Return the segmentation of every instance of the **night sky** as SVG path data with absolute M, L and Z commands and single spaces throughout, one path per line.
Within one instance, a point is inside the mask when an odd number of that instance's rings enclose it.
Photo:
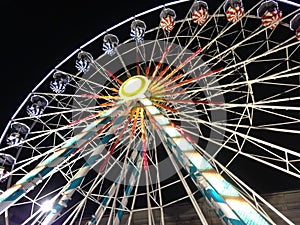
M 28 94 L 42 79 L 46 74 L 66 57 L 83 44 L 108 28 L 125 19 L 141 12 L 167 2 L 158 0 L 144 1 L 131 0 L 127 1 L 114 1 L 108 2 L 106 6 L 99 4 L 89 4 L 89 1 L 82 2 L 82 5 L 61 5 L 59 4 L 45 5 L 41 7 L 26 3 L 19 4 L 13 1 L 10 3 L 1 3 L 0 12 L 1 42 L 1 83 L 2 87 L 0 88 L 1 110 L 0 130 L 3 131 L 8 121 Z M 269 189 L 280 190 L 296 183 L 296 179 L 285 179 L 281 185 L 275 180 L 279 177 L 270 169 L 259 171 L 248 176 L 254 184 L 257 179 L 257 184 L 264 190 Z M 249 170 L 251 170 L 251 162 L 249 162 Z M 265 182 L 260 185 L 262 178 Z M 243 173 L 248 171 L 237 171 Z
M 44 5 L 40 7 L 31 3 L 19 3 L 15 1 L 1 3 L 0 10 L 1 44 L 1 73 L 2 87 L 0 90 L 0 97 L 2 102 L 1 109 L 1 113 L 0 130 L 3 130 L 10 118 L 25 98 L 31 91 L 42 79 L 46 74 L 71 53 L 85 43 L 100 33 L 114 25 L 136 14 L 164 3 L 165 1 L 158 0 L 141 2 L 136 0 L 128 1 L 116 1 L 109 7 L 105 7 L 100 4 L 85 4 L 81 5 L 61 3 L 57 4 L 53 3 Z

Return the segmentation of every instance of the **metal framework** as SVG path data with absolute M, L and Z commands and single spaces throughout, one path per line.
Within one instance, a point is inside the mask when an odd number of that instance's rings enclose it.
M 295 224 L 260 195 L 255 183 L 251 183 L 247 178 L 252 173 L 263 172 L 265 168 L 288 179 L 295 179 L 300 185 L 300 153 L 296 145 L 299 134 L 299 104 L 300 42 L 294 28 L 300 21 L 293 21 L 300 12 L 300 4 L 290 1 L 225 1 L 219 4 L 200 1 L 179 0 L 143 12 L 120 23 L 100 34 L 76 50 L 52 70 L 31 92 L 10 120 L 1 138 L 0 154 L 4 160 L 8 154 L 15 159 L 9 169 L 1 175 L 0 213 L 5 214 L 7 225 L 11 223 L 10 219 L 21 210 L 20 224 L 83 224 L 101 224 L 101 219 L 105 216 L 108 220 L 107 224 L 131 224 L 136 212 L 145 211 L 148 216 L 148 224 L 165 224 L 165 208 L 176 203 L 189 202 L 201 224 L 209 224 L 197 200 L 204 197 L 223 224 L 276 224 L 267 212 L 271 211 L 281 219 L 283 224 Z M 128 27 L 128 34 L 124 34 L 124 27 Z M 98 49 L 91 53 L 87 49 Z M 243 170 L 250 170 L 246 173 L 239 173 Z M 99 42 L 103 47 L 101 52 Z

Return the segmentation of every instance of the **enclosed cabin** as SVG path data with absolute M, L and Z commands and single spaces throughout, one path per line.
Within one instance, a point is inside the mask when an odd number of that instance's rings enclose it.
M 93 58 L 91 54 L 87 52 L 82 51 L 78 53 L 76 63 L 75 61 L 75 66 L 79 72 L 86 73 L 90 70 L 90 67 L 93 61 Z
M 280 10 L 277 2 L 270 0 L 272 1 L 269 1 L 263 2 L 257 10 L 257 17 L 262 19 L 261 20 L 262 25 L 271 29 L 275 29 L 278 25 L 279 24 L 282 17 L 282 13 Z
M 102 49 L 105 53 L 106 54 L 110 56 L 112 56 L 116 53 L 115 50 L 116 48 L 119 44 L 119 40 L 117 36 L 112 34 L 108 34 L 104 36 L 103 40 L 103 44 Z
M 176 14 L 174 10 L 169 8 L 166 8 L 162 10 L 160 14 L 160 26 L 164 31 L 171 32 L 174 28 L 175 24 Z
M 30 132 L 30 128 L 25 124 L 23 123 L 15 122 L 10 125 L 10 129 L 9 133 L 6 138 L 6 141 L 7 145 L 17 147 L 15 148 L 19 148 L 22 147 L 22 143 L 29 133 Z
M 192 6 L 191 10 L 192 16 L 192 21 L 197 24 L 202 26 L 202 25 L 206 24 L 205 23 L 208 19 L 209 18 L 208 7 L 207 3 L 203 1 L 195 1 Z
M 31 105 L 28 105 L 27 108 L 27 114 L 30 116 L 34 117 L 38 117 L 44 113 L 44 111 L 48 105 L 48 100 L 44 97 L 39 95 L 35 95 L 31 97 L 30 102 L 31 100 Z
M 244 13 L 244 8 L 242 0 L 227 0 L 224 5 L 223 7 L 226 18 L 229 22 L 234 23 L 236 22 L 243 17 Z
M 296 15 L 295 15 L 291 21 L 290 22 L 290 29 L 294 31 L 295 31 L 296 35 L 296 37 L 299 41 L 300 39 L 300 13 Z
M 14 167 L 16 161 L 14 157 L 8 154 L 2 153 L 0 153 L 0 182 L 4 182 L 6 181 L 8 177 L 8 173 L 12 171 Z
M 144 40 L 145 33 L 146 29 L 146 24 L 141 20 L 134 20 L 131 24 L 131 28 L 130 35 L 135 41 L 140 42 Z
M 53 92 L 59 94 L 64 93 L 66 89 L 66 86 L 69 84 L 70 80 L 70 76 L 62 72 L 58 71 L 53 74 L 53 81 L 50 82 L 50 87 Z

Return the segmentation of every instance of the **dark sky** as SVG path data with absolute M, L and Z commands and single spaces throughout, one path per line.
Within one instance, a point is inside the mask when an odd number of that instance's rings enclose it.
M 143 1 L 132 0 L 128 1 L 113 1 L 105 6 L 98 1 L 98 4 L 88 1 L 88 4 L 70 4 L 53 2 L 40 6 L 33 3 L 19 3 L 15 1 L 5 2 L 0 4 L 1 54 L 0 58 L 2 87 L 0 88 L 1 110 L 0 130 L 2 131 L 13 114 L 17 109 L 24 99 L 41 79 L 52 69 L 66 57 L 83 44 L 105 30 L 129 17 L 146 10 L 167 2 L 160 0 Z
M 167 2 L 160 0 L 149 0 L 145 1 L 130 0 L 126 1 L 109 1 L 105 4 L 94 4 L 86 1 L 79 5 L 74 3 L 69 5 L 55 4 L 41 6 L 37 6 L 32 3 L 18 3 L 14 1 L 10 3 L 1 3 L 0 10 L 1 46 L 0 60 L 1 70 L 1 86 L 0 90 L 1 110 L 0 128 L 1 134 L 8 121 L 25 98 L 40 80 L 52 69 L 66 57 L 76 49 L 100 33 L 121 21 L 146 10 Z M 296 181 L 292 180 L 284 180 L 285 184 L 280 184 L 271 176 L 272 170 L 266 170 L 265 179 L 270 180 L 269 184 L 265 182 L 262 188 L 266 188 L 278 185 L 278 189 L 285 188 L 288 184 Z M 262 175 L 252 174 L 250 179 L 254 182 Z
M 11 0 L 0 0 L 0 20 L 1 49 L 0 56 L 0 102 L 1 115 L 0 118 L 0 133 L 2 133 L 9 120 L 29 93 L 46 75 L 50 71 L 76 49 L 91 39 L 112 26 L 134 15 L 162 4 L 169 2 L 161 0 L 121 0 L 107 1 L 104 5 L 104 1 L 98 0 L 97 5 L 92 1 L 83 1 L 79 4 L 54 3 L 48 4 L 43 2 L 43 6 L 36 5 L 27 1 L 21 3 Z M 295 189 L 300 186 L 299 180 L 289 177 L 282 177 L 271 168 L 256 168 L 256 172 L 251 172 L 255 166 L 251 161 L 247 161 L 240 162 L 244 165 L 242 170 L 237 168 L 236 172 L 238 176 L 242 176 L 247 173 L 248 180 L 252 187 L 260 192 L 278 191 L 291 189 Z M 211 5 L 213 1 L 208 0 Z

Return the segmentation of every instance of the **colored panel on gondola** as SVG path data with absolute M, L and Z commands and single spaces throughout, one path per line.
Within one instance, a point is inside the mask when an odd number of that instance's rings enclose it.
M 118 46 L 119 42 L 119 40 L 116 35 L 110 34 L 108 34 L 104 36 L 103 40 L 103 44 L 102 49 L 105 53 L 106 54 L 110 56 L 113 56 L 116 52 L 115 53 L 115 48 Z
M 175 20 L 176 16 L 175 11 L 169 8 L 166 8 L 161 12 L 160 17 L 161 21 L 160 22 L 160 27 L 164 30 L 168 32 L 171 32 L 173 29 L 175 25 Z
M 280 10 L 277 2 L 273 1 L 267 1 L 263 3 L 262 3 L 260 7 L 258 8 L 257 13 L 258 18 L 261 18 L 261 21 L 262 25 L 271 29 L 275 29 L 279 24 L 281 20 L 282 16 L 282 12 Z
M 56 71 L 53 75 L 53 79 L 50 83 L 50 88 L 54 93 L 61 94 L 65 92 L 66 88 L 70 81 L 70 76 L 62 72 L 58 71 Z
M 92 55 L 89 53 L 85 52 L 82 52 L 78 53 L 77 59 L 75 63 L 75 66 L 79 72 L 87 73 L 90 69 L 93 59 Z
M 140 42 L 144 40 L 145 33 L 146 29 L 146 25 L 143 21 L 139 20 L 134 20 L 131 25 L 131 28 L 130 35 L 135 41 Z
M 294 31 L 295 31 L 296 35 L 296 37 L 299 41 L 300 39 L 300 13 L 299 13 L 295 15 L 290 22 L 290 29 Z
M 43 114 L 43 113 L 45 109 L 48 105 L 48 100 L 44 97 L 39 95 L 35 95 L 31 97 L 31 105 L 28 105 L 27 108 L 27 114 L 32 117 L 38 117 Z
M 224 5 L 224 11 L 226 15 L 227 20 L 232 23 L 234 23 L 240 19 L 241 19 L 244 14 L 244 9 L 243 4 L 241 0 L 227 0 Z
M 183 165 L 187 170 L 196 183 L 203 194 L 215 211 L 218 217 L 223 219 L 226 224 L 253 224 L 265 225 L 269 224 L 249 203 L 245 201 L 235 187 L 228 182 L 212 167 L 206 166 L 210 164 L 201 154 L 194 149 L 193 145 L 189 143 L 190 149 L 185 149 L 186 145 L 181 144 L 183 139 L 188 142 L 176 128 L 171 124 L 162 126 L 157 124 L 161 131 L 166 134 L 167 138 L 168 145 L 173 152 L 175 153 L 177 158 L 180 163 L 184 163 Z M 235 198 L 239 200 L 237 204 L 236 201 L 233 207 L 237 205 L 236 210 L 231 207 L 232 201 L 226 202 L 227 198 L 231 199 Z M 247 204 L 249 214 L 244 213 L 247 211 L 238 209 L 245 204 Z M 152 105 L 145 99 L 145 107 L 146 111 Z M 195 166 L 191 160 L 195 161 L 195 159 L 201 159 L 202 163 L 195 162 Z M 186 164 L 188 160 L 190 163 Z
M 209 18 L 208 7 L 207 3 L 203 1 L 195 1 L 195 2 L 192 7 L 192 21 L 197 24 L 200 25 L 204 25 L 205 23 L 208 19 Z

